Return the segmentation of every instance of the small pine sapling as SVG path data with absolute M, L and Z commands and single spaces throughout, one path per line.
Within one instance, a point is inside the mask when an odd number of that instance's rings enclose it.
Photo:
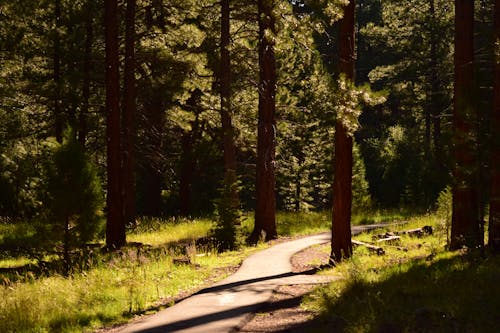
M 81 247 L 93 239 L 102 231 L 103 223 L 103 217 L 104 197 L 97 169 L 93 164 L 81 145 L 77 140 L 72 129 L 68 129 L 64 134 L 63 142 L 53 150 L 52 160 L 47 167 L 47 194 L 45 205 L 46 236 L 52 241 L 63 241 L 64 260 L 67 274 L 70 266 L 70 251 L 72 247 Z
M 241 223 L 241 212 L 239 206 L 238 192 L 239 184 L 236 174 L 234 170 L 228 170 L 225 175 L 222 186 L 219 190 L 220 198 L 215 201 L 217 219 L 215 226 L 211 231 L 211 235 L 215 240 L 217 248 L 220 251 L 237 249 L 240 245 L 240 233 L 239 226 Z

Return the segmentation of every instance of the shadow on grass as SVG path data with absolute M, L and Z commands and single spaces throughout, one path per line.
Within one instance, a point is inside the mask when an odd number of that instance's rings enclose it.
M 354 275 L 340 295 L 334 285 L 323 288 L 320 294 L 323 312 L 311 330 L 313 332 L 378 332 L 382 333 L 399 332 L 498 332 L 500 328 L 500 257 L 481 258 L 476 252 L 433 261 L 419 261 L 391 268 L 382 272 L 382 278 L 376 282 L 367 282 L 360 276 Z

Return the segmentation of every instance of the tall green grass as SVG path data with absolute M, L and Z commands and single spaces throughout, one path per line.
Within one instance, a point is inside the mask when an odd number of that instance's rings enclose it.
M 246 255 L 264 247 L 262 246 L 219 254 L 208 247 L 203 249 L 204 253 L 198 253 L 193 241 L 198 238 L 206 236 L 212 224 L 210 220 L 182 221 L 150 219 L 140 220 L 137 228 L 128 235 L 128 241 L 144 243 L 150 246 L 133 245 L 114 253 L 102 253 L 93 258 L 89 269 L 77 272 L 67 278 L 56 274 L 46 277 L 36 277 L 30 273 L 12 282 L 8 279 L 0 279 L 0 332 L 80 332 L 116 323 L 125 322 L 132 316 L 150 311 L 155 311 L 169 303 L 171 299 L 181 292 L 193 292 L 200 288 L 207 280 L 220 279 L 227 275 L 226 268 L 237 266 Z M 189 264 L 175 264 L 173 259 L 178 257 L 189 258 Z M 178 242 L 185 244 L 181 247 L 169 246 Z M 5 259 L 4 264 L 12 265 L 12 259 Z M 18 263 L 23 259 L 18 258 Z
M 219 255 L 212 247 L 195 248 L 195 240 L 206 237 L 213 225 L 213 221 L 207 218 L 194 220 L 180 219 L 140 219 L 134 229 L 129 231 L 127 238 L 133 245 L 111 254 L 99 253 L 89 258 L 90 262 L 80 270 L 76 270 L 69 278 L 53 273 L 37 277 L 28 271 L 19 279 L 0 278 L 0 332 L 79 332 L 91 330 L 102 326 L 126 321 L 132 316 L 157 309 L 168 304 L 170 299 L 181 292 L 192 292 L 199 288 L 206 280 L 224 278 L 224 268 L 237 265 L 251 252 L 264 248 L 267 244 L 261 244 L 257 247 L 244 247 L 240 251 L 226 252 Z M 279 234 L 283 236 L 296 236 L 330 230 L 331 219 L 327 212 L 293 213 L 279 212 L 277 216 L 277 226 Z M 17 226 L 3 225 L 0 243 L 8 247 L 34 236 L 28 227 L 28 233 Z M 0 258 L 0 267 L 13 267 L 34 262 L 30 259 L 20 256 Z M 253 214 L 244 215 L 241 227 L 247 235 L 253 227 Z M 174 264 L 174 257 L 189 257 L 190 264 Z M 4 236 L 7 231 L 13 233 L 8 237 Z
M 364 248 L 356 248 L 352 259 L 338 265 L 329 273 L 341 275 L 341 279 L 327 286 L 319 288 L 304 301 L 304 306 L 319 313 L 318 325 L 314 326 L 313 332 L 497 332 L 500 322 L 500 286 L 497 282 L 500 275 L 500 256 L 483 256 L 479 250 L 448 252 L 446 248 L 446 236 L 439 227 L 440 221 L 436 215 L 412 218 L 409 225 L 396 227 L 407 229 L 431 224 L 436 232 L 433 236 L 421 238 L 402 237 L 401 245 L 384 246 L 387 255 L 379 256 L 371 254 Z M 370 233 L 358 236 L 361 240 L 372 241 Z

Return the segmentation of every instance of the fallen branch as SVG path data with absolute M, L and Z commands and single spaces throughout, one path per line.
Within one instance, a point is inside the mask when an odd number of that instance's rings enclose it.
M 385 253 L 384 249 L 381 247 L 377 246 L 367 243 L 355 240 L 352 240 L 352 244 L 355 245 L 359 246 L 363 246 L 367 248 L 371 251 L 376 253 L 378 255 L 384 255 Z

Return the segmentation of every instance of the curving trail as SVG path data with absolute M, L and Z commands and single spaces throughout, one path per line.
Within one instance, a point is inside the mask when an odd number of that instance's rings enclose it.
M 323 233 L 279 244 L 257 253 L 247 258 L 236 273 L 208 288 L 204 289 L 169 308 L 130 324 L 112 331 L 114 333 L 146 333 L 183 332 L 187 333 L 234 332 L 245 324 L 258 309 L 271 299 L 274 289 L 281 285 L 318 282 L 314 275 L 309 275 L 293 273 L 290 259 L 296 253 L 310 246 L 329 242 L 331 237 L 330 233 Z M 356 226 L 352 228 L 353 234 L 383 226 L 380 223 L 376 225 Z

